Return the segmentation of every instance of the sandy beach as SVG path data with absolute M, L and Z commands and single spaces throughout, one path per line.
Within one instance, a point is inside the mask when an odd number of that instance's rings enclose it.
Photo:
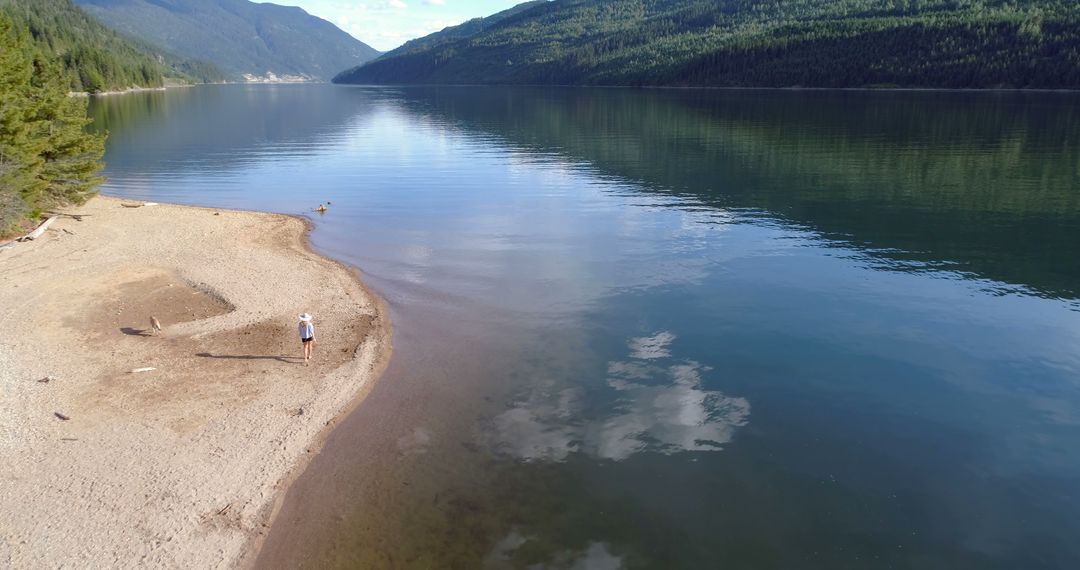
M 89 215 L 81 220 L 59 218 L 41 238 L 0 252 L 0 542 L 0 566 L 8 568 L 107 567 L 229 568 L 241 564 L 259 543 L 288 484 L 311 458 L 337 419 L 357 405 L 383 370 L 390 354 L 389 325 L 378 299 L 366 290 L 352 270 L 308 250 L 304 220 L 285 216 L 165 205 L 125 208 L 118 199 L 99 197 L 71 211 Z M 299 312 L 314 313 L 318 340 L 312 365 L 303 365 L 296 327 Z M 164 326 L 159 334 L 150 329 L 151 314 Z

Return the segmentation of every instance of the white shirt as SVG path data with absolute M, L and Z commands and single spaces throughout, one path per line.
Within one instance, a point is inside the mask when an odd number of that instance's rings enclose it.
M 313 323 L 309 321 L 307 322 L 301 321 L 299 324 L 299 332 L 301 339 L 309 339 L 313 338 L 315 333 Z

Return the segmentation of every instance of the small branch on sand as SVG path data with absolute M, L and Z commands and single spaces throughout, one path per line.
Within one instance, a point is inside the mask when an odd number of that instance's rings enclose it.
M 37 380 L 37 382 L 42 383 L 47 383 L 55 379 L 56 378 L 50 375 L 51 376 L 46 376 L 42 378 Z
M 156 370 L 156 368 L 154 367 L 144 367 L 140 368 L 133 369 L 128 373 L 135 373 L 146 372 Z
M 121 206 L 128 208 L 138 208 L 143 206 L 143 204 L 139 203 L 140 204 L 125 203 L 121 203 Z
M 54 412 L 54 415 L 61 420 L 66 421 L 70 419 L 70 417 L 63 414 L 59 412 Z
M 68 217 L 76 220 L 81 222 L 84 216 L 85 217 L 91 216 L 91 214 L 75 214 L 59 212 L 50 211 L 46 213 L 52 216 L 63 217 Z
M 231 502 L 224 507 L 218 511 L 217 510 L 217 515 L 224 515 L 230 509 L 231 505 Z

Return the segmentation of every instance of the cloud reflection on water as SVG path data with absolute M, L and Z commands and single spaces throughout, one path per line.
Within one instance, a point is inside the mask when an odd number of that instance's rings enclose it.
M 582 550 L 565 550 L 555 555 L 547 562 L 526 566 L 530 570 L 564 569 L 569 570 L 619 570 L 624 567 L 622 558 L 610 552 L 608 544 L 601 542 L 591 542 Z M 519 529 L 515 528 L 500 540 L 485 558 L 484 567 L 489 569 L 516 568 L 512 563 L 513 553 L 533 538 L 521 533 Z
M 670 356 L 669 345 L 675 338 L 673 334 L 667 331 L 663 331 L 650 337 L 641 337 L 632 339 L 629 343 L 631 351 L 630 358 L 651 360 Z
M 676 337 L 667 330 L 651 336 L 631 339 L 628 344 L 630 360 L 609 362 L 605 395 L 613 400 L 600 414 L 588 414 L 584 390 L 580 386 L 555 390 L 551 385 L 535 388 L 531 394 L 494 418 L 492 428 L 486 437 L 496 450 L 529 461 L 564 461 L 571 453 L 582 452 L 603 459 L 620 461 L 640 452 L 648 451 L 669 454 L 685 451 L 715 451 L 731 440 L 737 428 L 747 424 L 751 404 L 745 399 L 703 389 L 701 374 L 710 368 L 691 360 L 673 361 L 669 347 Z

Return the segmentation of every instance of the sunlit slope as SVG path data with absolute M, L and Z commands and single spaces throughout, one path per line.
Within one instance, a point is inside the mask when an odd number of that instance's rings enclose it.
M 36 47 L 63 64 L 71 90 L 94 92 L 135 87 L 157 87 L 162 85 L 166 76 L 186 81 L 216 81 L 223 77 L 212 65 L 171 55 L 156 47 L 121 35 L 103 26 L 68 0 L 0 0 L 0 11 L 9 15 L 18 26 L 28 32 Z
M 354 38 L 329 22 L 310 15 L 298 7 L 236 0 L 75 0 L 78 4 L 109 27 L 164 47 L 175 53 L 212 62 L 236 78 L 244 74 L 262 76 L 267 74 L 304 76 L 315 80 L 327 80 L 342 69 L 362 63 L 378 55 L 376 50 Z

